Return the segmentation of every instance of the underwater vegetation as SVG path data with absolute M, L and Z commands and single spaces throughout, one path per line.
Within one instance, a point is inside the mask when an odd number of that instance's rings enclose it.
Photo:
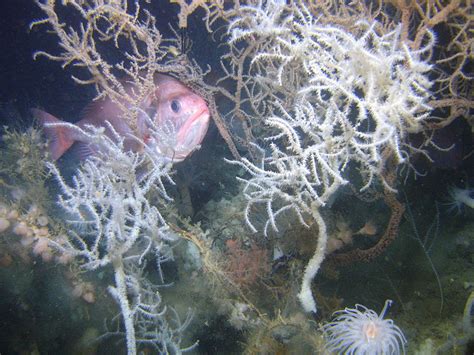
M 473 315 L 474 259 L 472 68 L 472 9 L 469 1 L 276 1 L 254 0 L 212 1 L 36 0 L 26 6 L 25 19 L 11 24 L 25 29 L 16 45 L 32 59 L 21 63 L 37 77 L 17 81 L 10 89 L 2 89 L 0 113 L 3 117 L 0 164 L 0 353 L 177 354 L 186 352 L 208 354 L 309 354 L 313 353 L 384 354 L 470 353 L 474 345 Z M 14 50 L 6 52 L 5 67 L 12 67 Z

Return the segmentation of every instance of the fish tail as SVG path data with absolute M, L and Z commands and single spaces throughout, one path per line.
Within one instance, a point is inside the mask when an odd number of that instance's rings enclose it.
M 32 114 L 42 127 L 45 134 L 49 142 L 48 147 L 51 157 L 54 161 L 58 159 L 71 147 L 75 140 L 74 141 L 73 135 L 67 127 L 57 126 L 52 127 L 48 127 L 48 124 L 53 123 L 59 123 L 63 122 L 54 116 L 46 112 L 39 109 L 31 109 Z

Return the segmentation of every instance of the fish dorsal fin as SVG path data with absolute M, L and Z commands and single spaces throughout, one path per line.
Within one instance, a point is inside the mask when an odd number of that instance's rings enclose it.
M 100 107 L 102 105 L 104 105 L 104 101 L 103 99 L 99 99 L 101 100 L 93 101 L 89 102 L 81 111 L 79 115 L 79 119 L 81 120 L 90 116 L 96 112 Z

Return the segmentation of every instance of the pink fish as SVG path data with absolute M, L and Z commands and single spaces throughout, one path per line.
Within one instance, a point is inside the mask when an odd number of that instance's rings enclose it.
M 107 120 L 118 134 L 124 138 L 125 149 L 139 152 L 143 150 L 143 143 L 156 151 L 156 153 L 175 162 L 181 161 L 199 147 L 208 129 L 210 114 L 206 103 L 203 99 L 177 80 L 169 76 L 161 74 L 156 74 L 154 79 L 156 87 L 152 95 L 144 100 L 140 105 L 137 125 L 138 134 L 134 133 L 123 116 L 123 112 L 117 104 L 107 98 L 93 102 L 84 109 L 83 118 L 74 125 L 83 129 L 88 125 L 105 128 L 105 132 L 109 138 L 115 138 L 106 123 Z M 49 148 L 52 159 L 58 160 L 75 142 L 79 143 L 79 155 L 83 159 L 92 154 L 97 153 L 98 147 L 93 145 L 79 131 L 67 126 L 47 126 L 51 123 L 59 123 L 63 122 L 52 115 L 39 109 L 32 109 L 33 116 L 40 122 L 49 141 Z M 131 94 L 133 87 L 132 83 L 123 83 L 126 89 Z M 139 140 L 133 138 L 134 134 Z M 151 120 L 155 125 L 150 125 Z M 155 126 L 152 131 L 150 126 Z

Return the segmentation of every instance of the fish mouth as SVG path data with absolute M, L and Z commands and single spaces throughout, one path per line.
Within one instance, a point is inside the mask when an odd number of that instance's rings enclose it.
M 201 110 L 197 112 L 189 118 L 185 122 L 180 129 L 178 133 L 178 140 L 181 134 L 185 135 L 184 134 L 193 126 L 197 124 L 197 122 L 201 122 L 198 124 L 207 124 L 210 117 L 210 115 L 209 111 L 207 107 L 203 107 L 202 110 Z
M 175 151 L 174 160 L 181 161 L 200 145 L 207 131 L 209 125 L 210 115 L 208 108 L 206 107 L 196 113 L 187 120 L 179 130 L 177 134 L 177 146 Z
M 181 162 L 190 154 L 199 147 L 207 131 L 209 125 L 210 115 L 209 110 L 205 107 L 188 118 L 175 134 L 172 134 L 173 137 L 168 141 L 163 141 L 163 137 L 160 139 L 154 140 L 154 148 L 159 156 L 169 159 L 172 162 Z

